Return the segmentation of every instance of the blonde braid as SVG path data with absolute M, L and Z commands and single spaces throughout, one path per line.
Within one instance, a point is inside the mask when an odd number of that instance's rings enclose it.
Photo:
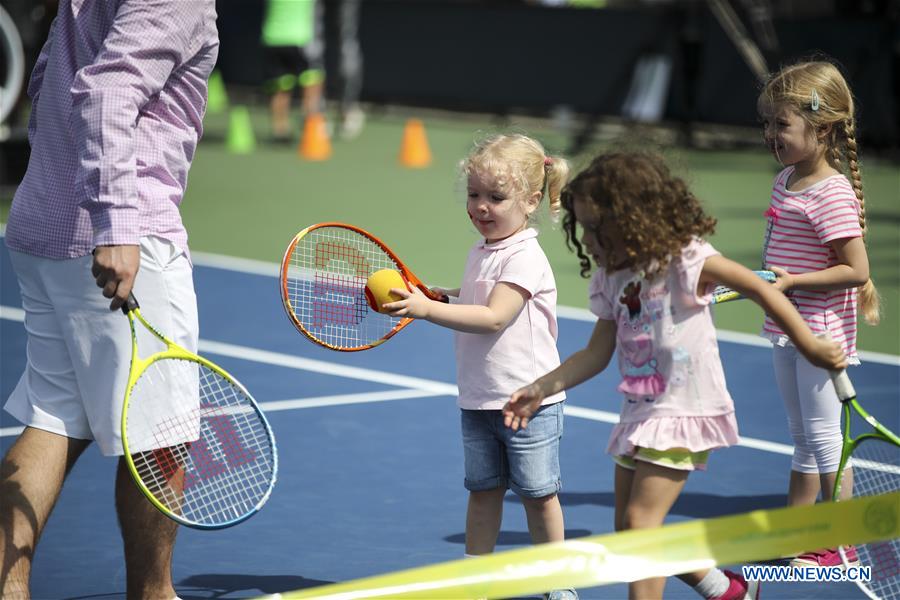
M 844 135 L 846 142 L 845 155 L 851 178 L 852 186 L 859 203 L 859 223 L 865 240 L 867 229 L 865 203 L 860 170 L 858 162 L 857 143 L 855 137 L 855 129 L 852 119 L 846 119 L 844 123 Z M 878 324 L 880 320 L 880 297 L 871 277 L 864 285 L 859 288 L 859 302 L 860 310 L 865 321 L 872 326 Z
M 852 120 L 847 119 L 844 123 L 844 135 L 846 142 L 845 154 L 851 177 L 852 186 L 860 204 L 859 222 L 864 235 L 866 231 L 865 204 L 860 171 L 858 162 L 857 143 L 855 139 L 855 128 Z
M 837 143 L 834 143 L 830 149 L 831 156 L 830 157 L 830 163 L 836 170 L 841 171 L 843 170 L 842 163 L 842 159 L 843 155 Z

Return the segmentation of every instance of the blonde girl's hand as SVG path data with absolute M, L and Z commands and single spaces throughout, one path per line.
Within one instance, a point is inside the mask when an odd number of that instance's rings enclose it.
M 429 311 L 431 300 L 426 296 L 416 286 L 410 286 L 409 290 L 397 288 L 391 288 L 390 293 L 403 298 L 397 301 L 383 304 L 383 309 L 391 316 L 398 317 L 421 318 L 427 318 Z
M 502 413 L 504 417 L 504 425 L 515 431 L 526 428 L 529 420 L 537 411 L 540 407 L 545 395 L 541 388 L 535 382 L 520 389 L 513 393 L 510 399 L 502 409 Z
M 787 271 L 777 266 L 768 266 L 767 268 L 776 274 L 776 279 L 772 284 L 776 289 L 784 293 L 790 290 L 793 286 L 793 276 Z

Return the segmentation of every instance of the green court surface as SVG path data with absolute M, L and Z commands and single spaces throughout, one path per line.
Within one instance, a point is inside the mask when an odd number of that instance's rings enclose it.
M 458 164 L 476 139 L 493 132 L 519 131 L 540 139 L 554 155 L 569 147 L 569 139 L 552 128 L 549 122 L 531 119 L 477 117 L 396 109 L 371 113 L 362 135 L 353 141 L 333 140 L 333 157 L 320 163 L 300 160 L 293 145 L 269 145 L 267 115 L 262 107 L 250 109 L 257 145 L 253 154 L 230 154 L 224 144 L 229 132 L 227 115 L 208 115 L 206 136 L 199 147 L 190 176 L 183 212 L 193 249 L 278 263 L 291 236 L 307 225 L 329 220 L 353 223 L 381 237 L 427 284 L 457 287 L 467 252 L 477 237 L 465 213 L 465 194 L 458 175 Z M 778 165 L 760 145 L 759 149 L 734 151 L 688 150 L 676 147 L 654 147 L 667 155 L 674 170 L 685 177 L 719 223 L 713 242 L 722 253 L 751 268 L 758 268 L 769 193 Z M 900 226 L 900 166 L 868 156 L 862 148 L 862 172 L 869 226 L 868 243 L 872 272 L 883 298 L 884 316 L 879 327 L 861 325 L 860 348 L 900 356 Z M 555 270 L 561 305 L 586 308 L 586 280 L 580 278 L 577 258 L 566 249 L 561 229 L 550 221 L 545 208 L 541 220 L 541 242 Z M 406 117 L 423 117 L 434 161 L 430 167 L 415 171 L 399 165 L 397 158 Z M 719 328 L 757 333 L 762 317 L 761 311 L 750 302 L 719 306 L 715 312 Z M 593 154 L 612 148 L 655 148 L 627 130 L 622 138 L 595 143 L 584 155 L 569 157 L 576 172 Z M 0 218 L 5 223 L 10 198 L 2 199 Z

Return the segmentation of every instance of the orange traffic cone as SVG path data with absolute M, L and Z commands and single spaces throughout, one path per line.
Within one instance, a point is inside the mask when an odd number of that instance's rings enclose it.
M 399 162 L 404 166 L 411 168 L 423 168 L 429 166 L 432 160 L 432 155 L 427 140 L 424 126 L 421 120 L 417 119 L 409 119 L 406 124 L 404 129 L 399 157 Z
M 302 137 L 298 149 L 298 155 L 304 159 L 314 161 L 320 161 L 328 159 L 332 153 L 331 145 L 326 126 L 324 115 L 321 113 L 311 113 L 306 117 Z

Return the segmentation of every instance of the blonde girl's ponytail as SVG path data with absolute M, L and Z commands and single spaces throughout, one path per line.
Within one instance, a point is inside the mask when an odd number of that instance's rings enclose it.
M 558 220 L 561 207 L 561 192 L 568 180 L 570 168 L 568 162 L 564 159 L 560 157 L 554 157 L 547 155 L 544 161 L 546 176 L 546 185 L 550 215 L 554 222 Z

